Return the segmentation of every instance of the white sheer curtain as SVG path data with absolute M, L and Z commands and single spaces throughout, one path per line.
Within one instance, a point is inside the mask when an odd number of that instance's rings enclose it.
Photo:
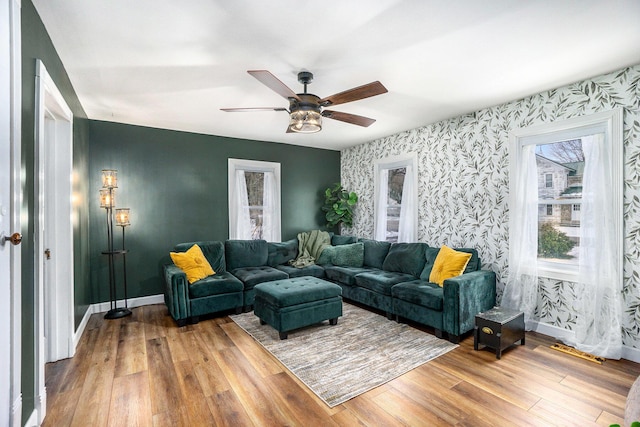
M 616 246 L 614 221 L 612 215 L 613 202 L 611 189 L 613 185 L 611 160 L 607 150 L 603 148 L 604 134 L 597 134 L 582 138 L 582 146 L 585 157 L 585 165 L 582 184 L 582 201 L 580 219 L 580 250 L 577 299 L 574 304 L 577 314 L 574 345 L 580 350 L 603 357 L 620 359 L 622 346 L 622 333 L 620 320 L 622 311 L 622 279 L 616 266 L 617 257 L 621 256 Z
M 417 208 L 415 198 L 415 177 L 412 165 L 406 165 L 405 174 L 403 184 L 400 215 L 399 222 L 399 227 L 398 242 L 413 242 L 417 241 L 416 216 Z
M 378 174 L 376 207 L 375 236 L 375 240 L 382 241 L 387 241 L 387 216 L 388 194 L 388 188 L 389 170 L 385 168 L 380 168 Z
M 272 242 L 279 242 L 281 238 L 280 207 L 278 195 L 277 182 L 274 172 L 269 171 L 264 172 L 263 207 L 263 239 Z
M 252 237 L 247 188 L 244 170 L 236 169 L 235 174 L 235 188 L 233 194 L 231 195 L 233 212 L 229 219 L 231 224 L 230 231 L 230 239 L 251 239 Z
M 510 226 L 510 237 L 509 270 L 501 305 L 510 308 L 525 312 L 525 321 L 527 330 L 531 330 L 537 304 L 538 288 L 537 253 L 538 245 L 538 191 L 537 168 L 535 152 L 535 144 L 521 146 L 516 163 L 516 173 L 510 177 L 515 180 L 511 188 L 512 192 L 510 210 L 511 219 Z

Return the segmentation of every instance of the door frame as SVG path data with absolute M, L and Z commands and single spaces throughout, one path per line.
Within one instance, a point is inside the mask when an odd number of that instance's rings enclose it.
M 74 337 L 73 218 L 72 214 L 73 134 L 73 115 L 42 61 L 36 59 L 35 164 L 35 216 L 34 221 L 36 305 L 35 314 L 36 339 L 35 352 L 36 406 L 39 422 L 43 420 L 46 413 L 46 396 L 44 366 L 46 362 L 74 356 L 75 350 Z M 45 261 L 51 271 L 50 280 L 45 281 Z M 51 259 L 45 258 L 45 244 L 52 254 Z M 52 235 L 42 232 L 46 223 Z M 45 299 L 45 284 L 47 289 Z
M 2 86 L 8 90 L 8 96 L 2 98 L 2 111 L 8 113 L 8 127 L 2 129 L 1 139 L 5 139 L 9 150 L 9 198 L 8 217 L 3 214 L 9 221 L 1 228 L 9 234 L 16 232 L 22 233 L 21 224 L 22 195 L 21 170 L 21 91 L 21 0 L 7 0 L 1 5 L 0 18 L 0 27 L 3 53 L 2 57 L 9 58 L 2 65 Z M 21 246 L 15 246 L 5 243 L 5 247 L 10 246 L 10 270 L 7 275 L 9 284 L 7 296 L 3 293 L 0 297 L 8 299 L 10 308 L 8 313 L 4 313 L 9 320 L 8 341 L 4 335 L 1 344 L 9 346 L 8 358 L 9 374 L 8 383 L 2 383 L 3 395 L 8 390 L 8 400 L 2 402 L 2 413 L 8 412 L 8 425 L 15 427 L 22 426 L 22 396 L 21 391 L 22 361 L 22 335 Z

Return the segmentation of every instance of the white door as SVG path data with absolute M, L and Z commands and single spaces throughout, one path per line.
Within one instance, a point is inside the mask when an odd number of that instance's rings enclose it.
M 19 239 L 20 225 L 19 211 L 21 204 L 20 169 L 20 97 L 20 2 L 16 0 L 0 0 L 0 79 L 0 326 L 0 373 L 0 422 L 4 425 L 21 426 L 21 293 L 20 282 L 21 272 Z

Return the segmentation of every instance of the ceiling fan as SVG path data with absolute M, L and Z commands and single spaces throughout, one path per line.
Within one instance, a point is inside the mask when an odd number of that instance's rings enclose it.
M 298 81 L 304 85 L 304 92 L 297 94 L 271 73 L 266 70 L 249 70 L 247 72 L 268 87 L 289 101 L 289 109 L 280 107 L 262 108 L 222 108 L 221 111 L 232 112 L 263 111 L 287 111 L 290 116 L 290 122 L 286 132 L 311 133 L 320 131 L 322 127 L 322 117 L 333 119 L 360 126 L 367 127 L 374 123 L 374 119 L 352 114 L 323 109 L 326 107 L 351 102 L 386 93 L 387 89 L 378 81 L 357 87 L 323 98 L 313 94 L 307 93 L 307 86 L 313 79 L 313 73 L 306 71 L 298 72 Z

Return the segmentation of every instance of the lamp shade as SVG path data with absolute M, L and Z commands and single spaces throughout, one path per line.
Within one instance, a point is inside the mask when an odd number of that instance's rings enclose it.
M 117 188 L 117 170 L 105 169 L 103 170 L 102 171 L 102 182 L 103 188 Z
M 111 208 L 115 207 L 115 188 L 109 188 L 107 189 L 102 189 L 99 191 L 100 197 L 100 208 Z
M 289 129 L 294 132 L 303 133 L 314 133 L 320 131 L 322 128 L 322 116 L 318 111 L 308 110 L 299 110 L 290 112 L 290 120 Z
M 124 227 L 130 225 L 130 208 L 118 208 L 115 212 L 116 225 Z

